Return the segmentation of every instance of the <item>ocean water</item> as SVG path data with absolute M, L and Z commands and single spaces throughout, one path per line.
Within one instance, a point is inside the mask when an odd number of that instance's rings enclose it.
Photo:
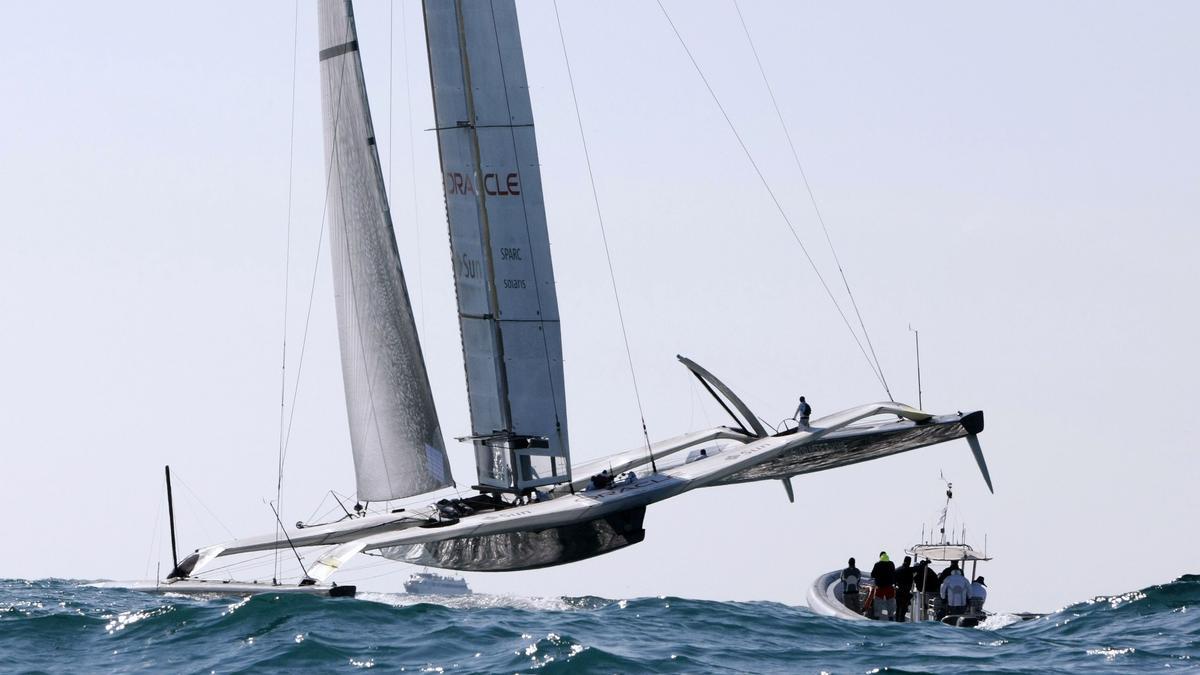
M 617 599 L 591 597 L 529 598 L 486 596 L 418 600 L 403 594 L 362 594 L 357 600 L 266 594 L 248 598 L 159 596 L 128 590 L 91 588 L 69 580 L 0 580 L 0 672 L 263 672 L 330 671 L 498 673 L 796 672 L 1066 672 L 1200 671 L 1200 575 L 1185 575 L 1176 581 L 1112 597 L 1097 597 L 1036 620 L 1010 623 L 1014 618 L 995 617 L 982 629 L 962 629 L 938 625 L 853 622 L 817 616 L 805 608 L 769 602 L 720 602 L 669 597 Z

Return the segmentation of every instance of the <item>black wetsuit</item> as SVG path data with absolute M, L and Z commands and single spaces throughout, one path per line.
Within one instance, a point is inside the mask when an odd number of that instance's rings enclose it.
M 919 589 L 924 592 L 931 593 L 935 593 L 939 592 L 940 586 L 937 573 L 936 575 L 927 563 L 924 567 L 924 582 Z
M 871 575 L 874 580 L 875 588 L 891 587 L 895 585 L 896 579 L 896 569 L 893 562 L 880 560 L 873 566 Z
M 911 600 L 914 575 L 915 569 L 906 563 L 895 570 L 897 613 L 896 621 L 905 621 Z
M 937 587 L 928 589 L 932 592 L 938 592 L 942 583 L 950 576 L 953 570 L 958 569 L 957 565 L 953 563 L 937 575 Z

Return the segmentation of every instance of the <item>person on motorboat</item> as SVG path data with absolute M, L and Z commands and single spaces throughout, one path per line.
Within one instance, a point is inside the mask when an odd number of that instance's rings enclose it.
M 895 577 L 896 581 L 896 615 L 895 620 L 901 622 L 906 621 L 911 601 L 914 576 L 916 571 L 911 565 L 911 556 L 905 556 L 901 566 L 896 569 Z
M 936 582 L 936 574 L 929 569 L 929 560 L 919 560 L 917 564 L 913 569 L 913 584 L 915 592 L 931 592 L 935 590 Z
M 959 570 L 959 566 L 957 561 L 952 561 L 949 566 L 937 575 L 938 588 L 955 570 Z
M 968 596 L 969 606 L 973 613 L 983 613 L 983 606 L 986 600 L 987 592 L 985 581 L 983 576 L 978 576 L 970 587 Z
M 954 567 L 949 575 L 940 587 L 940 595 L 943 601 L 944 612 L 943 616 L 966 614 L 970 588 L 970 584 L 958 568 Z
M 862 575 L 860 571 L 855 565 L 855 558 L 851 557 L 848 561 L 848 566 L 843 570 L 841 574 L 843 602 L 847 608 L 857 613 L 861 611 L 859 588 L 860 580 Z
M 927 610 L 929 601 L 937 597 L 940 586 L 937 575 L 931 567 L 929 559 L 919 561 L 914 570 L 914 587 L 917 593 L 917 604 L 913 610 L 913 620 L 920 620 L 924 618 L 924 614 Z
M 874 599 L 872 604 L 873 618 L 882 618 L 882 612 L 886 610 L 891 621 L 896 619 L 896 592 L 895 588 L 896 574 L 896 569 L 885 551 L 881 551 L 879 559 L 872 569 L 871 575 L 874 580 Z

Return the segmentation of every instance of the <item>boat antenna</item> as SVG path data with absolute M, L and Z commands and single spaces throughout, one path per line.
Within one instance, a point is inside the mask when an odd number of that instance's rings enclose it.
M 173 568 L 178 568 L 175 521 L 174 515 L 171 476 L 169 465 L 165 465 L 165 472 L 166 487 L 169 521 L 169 526 L 171 538 L 171 548 Z
M 920 352 L 919 343 L 919 330 L 915 329 L 909 323 L 909 330 L 914 334 L 916 362 L 916 369 L 918 392 L 918 408 L 923 410 L 923 397 L 921 377 Z
M 939 520 L 939 533 L 941 536 L 941 543 L 944 544 L 948 543 L 946 536 L 946 529 L 945 527 L 950 503 L 953 497 L 952 487 L 952 483 L 946 480 L 940 472 L 940 477 L 946 484 L 946 502 L 942 510 Z

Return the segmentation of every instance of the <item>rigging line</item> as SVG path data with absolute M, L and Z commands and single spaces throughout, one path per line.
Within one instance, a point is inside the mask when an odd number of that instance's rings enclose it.
M 289 129 L 289 144 L 285 263 L 282 328 L 280 407 L 277 470 L 276 503 L 282 508 L 281 500 L 286 408 L 286 370 L 288 307 L 290 276 L 290 249 L 293 208 L 294 160 L 295 103 L 298 59 L 298 22 L 299 0 L 295 0 L 294 9 L 293 53 L 291 92 L 291 115 Z M 274 537 L 277 545 L 279 537 L 279 529 L 277 525 Z M 275 571 L 278 572 L 278 554 L 275 556 Z
M 385 572 L 365 577 L 357 576 L 351 576 L 345 579 L 345 581 L 352 581 L 356 583 L 360 583 L 364 581 L 375 579 L 394 574 L 398 571 L 395 570 Z
M 407 112 L 406 122 L 408 131 L 411 187 L 410 197 L 413 209 L 413 219 L 416 236 L 415 248 L 416 252 L 419 308 L 419 339 L 425 331 L 425 308 L 423 274 L 421 247 L 421 233 L 415 159 L 416 152 L 414 143 L 411 80 L 408 53 L 408 36 L 406 7 L 407 3 L 401 0 L 402 54 L 405 77 L 405 97 Z
M 801 178 L 838 270 L 851 303 L 877 370 L 890 400 L 894 400 L 889 389 L 866 326 L 833 243 L 828 229 L 809 181 L 803 167 L 788 127 L 784 120 L 778 103 L 737 0 L 732 0 L 735 9 L 760 73 Z
M 217 522 L 229 536 L 230 540 L 236 538 L 223 521 L 209 508 L 209 504 L 204 503 L 196 493 L 196 490 L 192 490 L 192 486 L 187 484 L 187 482 L 179 476 L 179 472 L 172 472 L 172 479 L 181 485 L 192 495 L 192 499 L 197 503 L 212 516 L 212 520 L 216 520 Z
M 252 557 L 240 560 L 234 560 L 223 565 L 207 567 L 202 571 L 194 573 L 190 576 L 198 578 L 211 574 L 218 571 L 224 571 L 236 568 L 242 568 L 259 567 L 267 558 L 271 557 L 272 552 L 266 552 Z
M 163 500 L 165 500 L 165 492 L 160 493 L 160 499 L 155 509 L 155 516 L 150 545 L 150 550 L 147 558 L 145 570 L 145 577 L 149 576 L 149 569 L 150 563 L 154 556 L 158 541 L 159 525 L 160 525 Z
M 302 522 L 305 528 L 314 527 L 321 524 L 324 524 L 331 514 L 338 510 L 342 511 L 348 517 L 353 517 L 350 512 L 346 508 L 339 495 L 332 490 L 329 490 L 307 519 Z M 334 499 L 336 506 L 330 507 L 318 516 L 318 512 L 331 495 Z M 346 519 L 340 517 L 339 521 Z
M 333 494 L 333 490 L 329 490 L 323 495 L 322 499 L 313 510 L 309 517 L 302 521 L 306 524 L 312 522 L 318 512 L 325 504 L 331 494 Z
M 285 464 L 290 442 L 304 359 L 311 320 L 322 247 L 326 228 L 329 203 L 329 195 L 332 184 L 334 151 L 331 155 L 326 171 L 326 180 L 324 190 L 320 232 L 317 244 L 301 346 L 297 368 L 296 380 L 294 384 L 281 464 Z M 342 97 L 346 59 L 342 59 L 341 70 L 337 79 L 337 88 L 336 101 L 333 112 L 333 126 L 331 143 L 336 143 L 338 136 L 338 122 L 340 115 L 340 104 Z M 340 42 L 344 43 L 349 34 L 348 24 Z
M 746 157 L 804 255 L 855 341 L 872 372 L 880 382 L 884 384 L 881 374 L 876 368 L 856 332 L 808 250 L 803 243 L 774 191 L 770 186 L 764 175 L 716 94 L 661 0 L 656 0 L 660 9 L 714 102 L 718 108 Z
M 200 572 L 193 573 L 191 576 L 195 578 L 203 578 L 216 572 L 221 571 L 229 571 L 233 569 L 244 569 L 254 567 L 260 562 L 270 558 L 272 554 L 268 552 L 245 560 L 241 560 L 217 566 L 209 567 Z
M 617 308 L 618 317 L 638 409 L 644 439 L 653 471 L 657 472 L 655 460 L 648 434 L 643 407 L 629 341 L 605 227 L 599 200 L 594 174 L 578 101 L 563 30 L 557 0 L 554 0 L 553 5 L 570 87 L 593 197 L 593 201 L 599 225 L 609 273 L 611 286 Z
M 394 98 L 393 94 L 394 82 L 394 2 L 389 2 L 389 38 L 388 85 L 388 165 L 387 196 L 389 203 L 389 209 L 392 194 L 394 147 L 394 116 L 393 112 Z
M 284 530 L 284 535 L 287 540 L 288 544 L 295 556 L 300 566 L 301 570 L 304 570 L 304 564 L 302 559 L 286 530 Z M 273 504 L 270 504 L 272 510 L 280 527 L 282 528 L 282 522 L 280 518 L 279 513 L 275 508 Z

